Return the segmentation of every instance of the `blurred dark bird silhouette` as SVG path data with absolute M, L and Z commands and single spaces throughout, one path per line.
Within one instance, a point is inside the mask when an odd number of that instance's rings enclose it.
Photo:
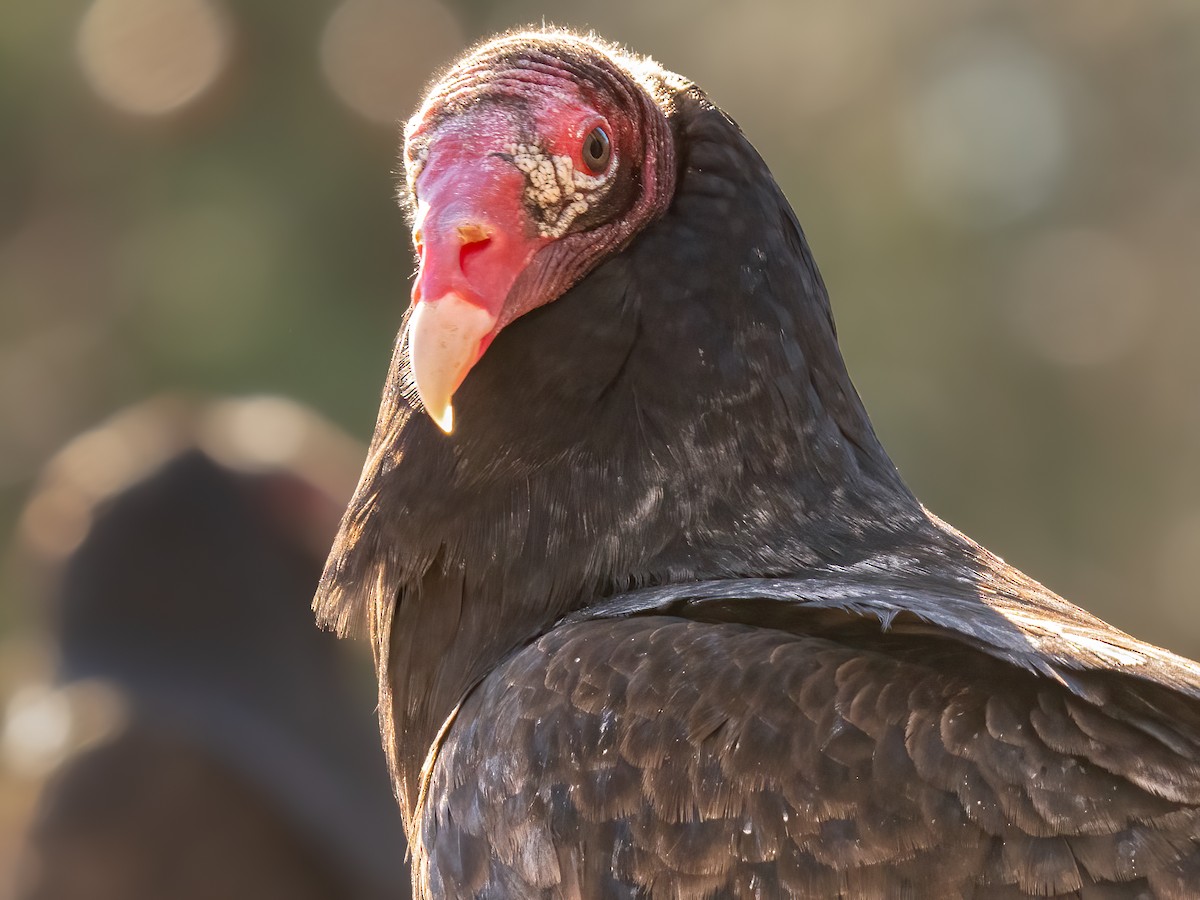
M 67 536 L 87 532 L 61 568 L 56 607 L 62 681 L 67 684 L 102 683 L 120 699 L 124 712 L 103 737 L 70 758 L 48 779 L 30 836 L 17 895 L 25 900 L 88 900 L 392 898 L 409 895 L 403 831 L 390 796 L 384 759 L 379 749 L 369 678 L 331 637 L 313 627 L 308 604 L 344 493 L 347 440 L 297 406 L 278 399 L 262 398 L 192 407 L 164 400 L 125 414 L 70 446 L 51 466 L 25 520 L 52 543 L 55 508 Z
M 1194 898 L 1200 895 L 1200 666 L 1134 639 L 1068 603 L 934 517 L 912 496 L 879 442 L 843 365 L 825 289 L 795 214 L 741 130 L 691 82 L 597 40 L 549 30 L 505 36 L 473 49 L 434 85 L 406 129 L 405 161 L 419 267 L 363 475 L 327 565 L 315 610 L 329 626 L 373 635 L 385 738 L 413 846 L 415 887 L 431 897 Z

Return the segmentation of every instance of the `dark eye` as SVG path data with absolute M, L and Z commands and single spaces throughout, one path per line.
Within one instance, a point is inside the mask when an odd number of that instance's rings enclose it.
M 582 157 L 584 162 L 593 174 L 599 174 L 607 168 L 611 155 L 610 139 L 603 127 L 596 127 L 588 135 L 583 142 Z

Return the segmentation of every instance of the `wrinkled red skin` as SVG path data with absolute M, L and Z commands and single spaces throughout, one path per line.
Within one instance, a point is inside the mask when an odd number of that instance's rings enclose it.
M 453 290 L 497 319 L 495 329 L 482 341 L 475 359 L 479 359 L 499 330 L 517 317 L 555 298 L 535 291 L 512 296 L 513 285 L 535 256 L 557 241 L 539 234 L 525 203 L 526 177 L 501 155 L 513 144 L 531 142 L 531 137 L 552 155 L 569 155 L 578 171 L 588 172 L 581 155 L 586 137 L 598 126 L 608 131 L 614 148 L 612 167 L 629 144 L 632 134 L 621 114 L 606 116 L 583 98 L 574 82 L 564 73 L 553 86 L 542 86 L 523 95 L 527 105 L 518 113 L 512 106 L 482 102 L 477 109 L 434 123 L 427 155 L 415 185 L 418 209 L 413 231 L 421 266 L 412 290 L 412 302 L 433 301 Z M 424 122 L 410 134 L 410 139 L 425 137 Z
M 675 179 L 675 143 L 665 111 L 655 103 L 655 86 L 639 82 L 613 58 L 582 44 L 580 56 L 567 61 L 529 47 L 514 56 L 496 44 L 452 68 L 406 128 L 405 164 L 416 215 L 414 238 L 420 259 L 409 323 L 409 363 L 423 405 L 441 428 L 452 431 L 451 397 L 500 331 L 516 318 L 559 297 L 606 257 L 618 251 L 671 203 Z M 596 126 L 604 126 L 612 146 L 609 167 L 613 180 L 600 195 L 620 205 L 588 209 L 581 220 L 564 219 L 565 232 L 554 238 L 543 235 L 537 226 L 546 220 L 527 188 L 533 185 L 510 158 L 516 145 L 531 144 L 550 156 L 571 158 L 576 172 L 592 174 L 581 157 L 587 137 Z

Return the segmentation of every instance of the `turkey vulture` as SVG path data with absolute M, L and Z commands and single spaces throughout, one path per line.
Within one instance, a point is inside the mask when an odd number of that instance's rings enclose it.
M 20 900 L 376 900 L 408 896 L 401 819 L 387 794 L 387 770 L 373 727 L 369 672 L 359 672 L 333 638 L 315 629 L 307 608 L 328 542 L 345 496 L 344 461 L 328 449 L 346 440 L 295 405 L 262 398 L 191 406 L 164 398 L 136 406 L 74 442 L 53 460 L 30 505 L 45 532 L 48 508 L 69 535 L 87 530 L 82 543 L 61 562 L 54 599 L 60 679 L 67 685 L 104 682 L 127 709 L 107 734 L 68 759 L 48 780 L 30 831 L 15 895 Z M 246 418 L 273 426 L 283 443 L 265 443 L 261 429 L 246 436 Z
M 1130 637 L 1060 598 L 927 512 L 908 490 L 875 435 L 838 350 L 827 294 L 794 212 L 740 128 L 689 81 L 597 39 L 551 30 L 502 35 L 471 50 L 435 83 L 405 130 L 404 162 L 420 266 L 396 347 L 369 456 L 328 562 L 315 605 L 320 621 L 343 632 L 369 630 L 377 656 L 383 736 L 413 848 L 415 889 L 431 897 L 1161 897 L 1200 897 L 1200 666 Z

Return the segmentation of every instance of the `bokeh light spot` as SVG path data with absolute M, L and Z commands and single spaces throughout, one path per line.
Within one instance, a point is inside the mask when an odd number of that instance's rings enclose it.
M 259 396 L 216 405 L 210 414 L 205 446 L 218 459 L 230 466 L 253 469 L 283 465 L 295 459 L 301 450 L 311 426 L 303 409 L 290 400 L 272 396 Z
M 331 15 L 320 39 L 320 61 L 325 77 L 340 100 L 360 115 L 373 122 L 389 126 L 406 116 L 416 104 L 419 91 L 432 73 L 447 63 L 462 48 L 464 39 L 460 26 L 448 9 L 433 0 L 412 0 L 403 4 L 389 0 L 344 0 Z
M 78 59 L 91 87 L 104 101 L 125 112 L 147 116 L 168 114 L 190 104 L 215 83 L 231 56 L 231 31 L 226 18 L 211 0 L 95 0 L 82 19 L 77 42 Z
M 32 774 L 47 771 L 64 756 L 71 733 L 71 709 L 65 695 L 53 687 L 42 685 L 28 685 L 21 688 L 9 698 L 5 711 L 3 729 L 0 733 L 0 746 L 9 767 L 24 774 Z
M 91 678 L 60 687 L 43 681 L 28 681 L 19 685 L 9 694 L 0 719 L 0 758 L 6 770 L 23 777 L 35 779 L 44 777 L 69 755 L 112 736 L 128 723 L 129 713 L 127 700 L 112 684 Z
M 902 111 L 900 146 L 906 177 L 913 195 L 934 214 L 955 224 L 994 225 L 1008 222 L 1039 209 L 1048 199 L 1068 163 L 1070 140 L 1064 83 L 1049 61 L 1031 47 L 1014 39 L 988 38 L 953 45 Z
M 76 491 L 65 488 L 41 491 L 32 498 L 22 517 L 21 528 L 27 550 L 35 554 L 38 558 L 56 560 L 64 558 L 82 543 L 90 523 L 89 512 L 84 496 Z

